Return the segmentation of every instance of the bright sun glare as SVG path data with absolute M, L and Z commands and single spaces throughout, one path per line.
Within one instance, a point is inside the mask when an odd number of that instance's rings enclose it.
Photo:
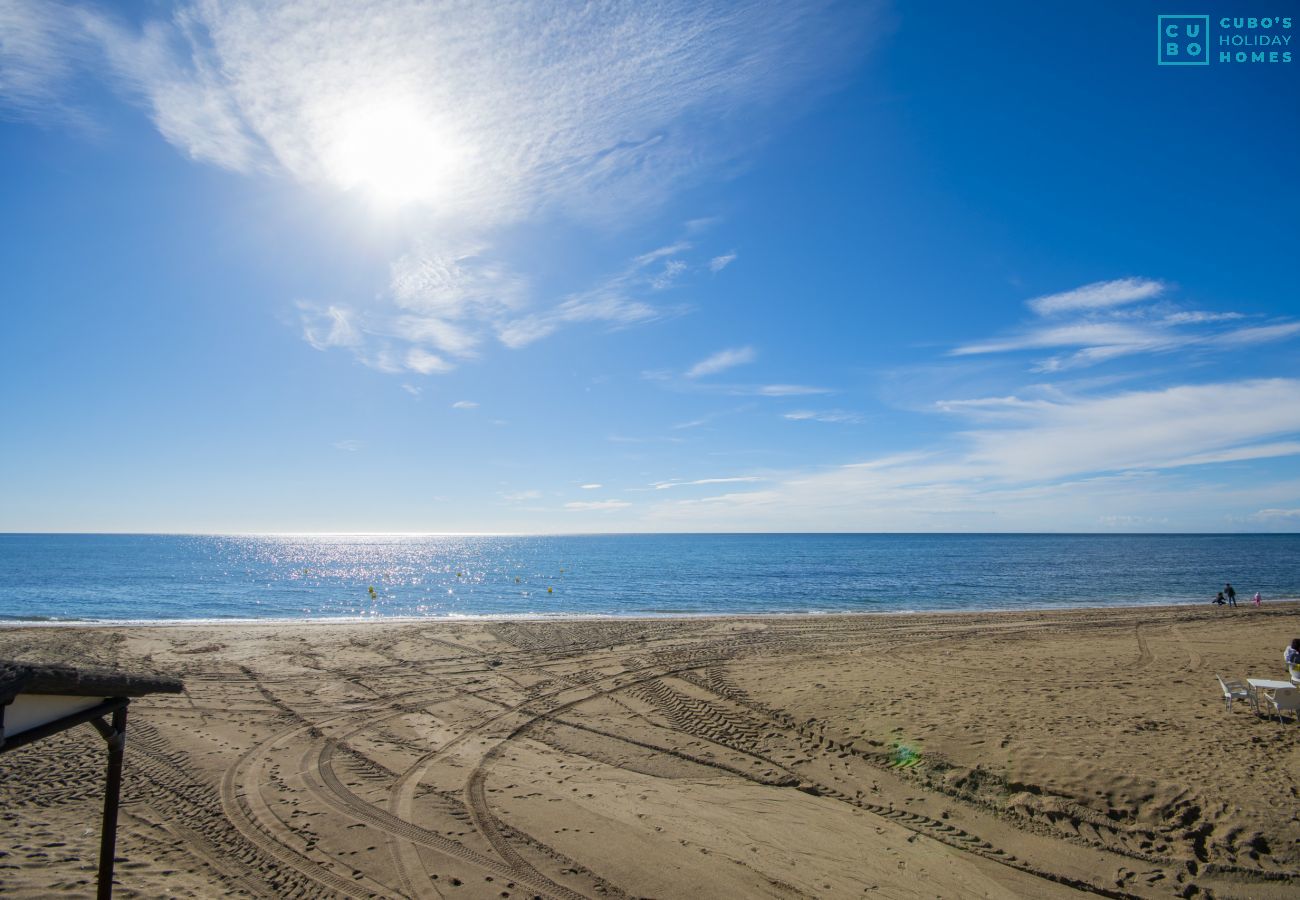
M 360 106 L 339 120 L 332 145 L 325 159 L 327 171 L 332 180 L 345 189 L 362 191 L 383 207 L 398 207 L 413 203 L 433 203 L 444 195 L 451 181 L 452 172 L 461 156 L 452 141 L 416 103 L 388 100 Z

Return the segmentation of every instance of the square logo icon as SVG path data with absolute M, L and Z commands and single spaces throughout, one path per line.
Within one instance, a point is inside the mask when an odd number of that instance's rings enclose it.
M 1159 15 L 1158 20 L 1158 65 L 1183 66 L 1209 64 L 1209 15 Z

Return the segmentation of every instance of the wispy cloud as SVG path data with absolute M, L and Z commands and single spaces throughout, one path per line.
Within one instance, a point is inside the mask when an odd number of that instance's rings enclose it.
M 1227 347 L 1238 347 L 1261 343 L 1285 340 L 1300 334 L 1300 322 L 1285 322 L 1272 325 L 1242 328 L 1217 335 L 1209 340 L 1216 344 Z
M 681 260 L 670 260 L 657 272 L 650 277 L 649 284 L 653 290 L 660 291 L 668 289 L 687 269 L 687 264 Z
M 685 373 L 685 377 L 693 379 L 715 374 L 740 365 L 751 363 L 758 357 L 753 347 L 746 346 L 737 348 L 725 349 L 717 352 L 695 364 Z
M 506 492 L 502 492 L 498 495 L 507 502 L 515 503 L 533 501 L 541 499 L 542 495 L 541 491 L 533 489 Z
M 452 403 L 451 406 L 454 409 L 464 410 L 475 409 L 479 407 L 479 403 L 475 401 L 465 400 L 460 400 Z
M 687 176 L 703 154 L 717 159 L 719 149 L 698 141 L 698 131 L 670 127 L 686 116 L 769 104 L 805 83 L 812 73 L 843 63 L 846 42 L 823 10 L 766 3 L 712 4 L 676 3 L 591 10 L 557 2 L 542 9 L 531 3 L 401 5 L 361 0 L 344 10 L 324 0 L 297 0 L 252 10 L 239 3 L 186 3 L 172 19 L 154 19 L 138 31 L 100 14 L 85 14 L 86 29 L 108 49 L 112 63 L 137 81 L 164 136 L 197 158 L 244 171 L 261 159 L 305 183 L 325 183 L 345 190 L 394 188 L 403 197 L 438 209 L 438 215 L 484 225 L 513 221 L 551 202 L 575 210 L 648 199 Z M 32 62 L 28 82 L 49 81 L 51 75 Z M 23 2 L 24 20 L 49 20 L 30 12 L 41 5 Z M 27 52 L 25 58 L 40 60 L 55 54 Z
M 365 445 L 362 441 L 354 439 L 336 441 L 333 445 L 334 448 L 346 452 L 355 452 L 361 449 Z
M 367 365 L 385 372 L 439 373 L 481 355 L 488 337 L 516 349 L 577 323 L 643 324 L 683 310 L 646 299 L 675 286 L 693 270 L 718 270 L 735 256 L 715 254 L 692 264 L 685 240 L 641 255 L 629 270 L 553 302 L 534 296 L 529 276 L 493 250 L 501 229 L 562 219 L 602 227 L 635 221 L 761 140 L 764 121 L 777 122 L 835 80 L 822 77 L 850 64 L 868 34 L 876 4 L 845 8 L 829 2 L 793 5 L 761 1 L 591 5 L 510 0 L 488 4 L 299 0 L 264 5 L 198 0 L 128 18 L 109 9 L 69 6 L 49 0 L 7 0 L 0 9 L 0 115 L 33 117 L 58 108 L 75 112 L 77 78 L 113 86 L 147 111 L 161 135 L 188 157 L 238 172 L 281 177 L 303 186 L 356 196 L 395 225 L 407 249 L 397 252 L 387 285 L 354 301 L 302 306 L 302 336 L 319 349 L 345 348 Z
M 783 414 L 783 418 L 794 421 L 813 421 L 826 423 L 857 424 L 862 422 L 862 417 L 858 414 L 841 410 L 795 410 Z
M 1262 439 L 1300 431 L 1300 383 L 1286 378 L 1218 384 L 1178 386 L 1160 390 L 1126 392 L 1109 396 L 1048 403 L 1033 409 L 1021 422 L 1007 428 L 970 432 L 971 448 L 963 463 L 992 477 L 1015 480 L 1060 478 L 1078 474 L 1138 468 L 1166 468 L 1197 464 L 1199 456 L 1231 450 L 1239 452 Z M 1284 444 L 1273 447 L 1274 455 L 1294 454 L 1296 445 Z
M 1300 508 L 1285 509 L 1277 508 L 1267 508 L 1256 511 L 1252 516 L 1252 518 L 1269 521 L 1288 520 L 1295 520 L 1300 521 Z
M 1156 297 L 1164 292 L 1166 285 L 1156 280 L 1130 277 L 1109 281 L 1092 283 L 1069 291 L 1035 298 L 1028 302 L 1029 307 L 1038 315 L 1054 315 L 1066 312 L 1102 309 Z
M 615 328 L 643 324 L 682 314 L 686 309 L 681 305 L 667 306 L 650 302 L 645 296 L 648 292 L 661 291 L 671 286 L 672 279 L 663 280 L 663 271 L 673 271 L 673 278 L 687 267 L 680 260 L 670 259 L 658 273 L 647 268 L 663 257 L 689 249 L 688 244 L 676 244 L 639 256 L 623 269 L 587 290 L 569 295 L 561 302 L 547 310 L 498 321 L 495 326 L 498 339 L 507 347 L 518 349 L 550 335 L 563 326 L 579 323 L 604 323 Z
M 738 254 L 733 251 L 728 253 L 716 256 L 711 259 L 709 263 L 710 272 L 717 273 L 721 271 L 737 259 Z
M 76 9 L 54 0 L 37 4 L 8 0 L 0 5 L 0 119 L 25 118 L 43 121 L 63 121 L 82 128 L 88 124 L 86 116 L 66 101 L 64 95 L 76 74 L 80 60 L 93 48 L 89 36 L 83 32 Z
M 1205 510 L 1255 501 L 1254 509 L 1291 509 L 1259 503 L 1264 497 L 1300 498 L 1300 481 L 1287 484 L 1273 482 L 1253 490 L 1201 483 L 1190 492 L 1184 479 L 1200 467 L 1300 456 L 1300 379 L 1263 379 L 1088 396 L 1027 400 L 1012 396 L 945 401 L 934 408 L 972 418 L 973 426 L 933 446 L 828 468 L 772 473 L 764 488 L 659 503 L 648 512 L 646 521 L 654 526 L 735 529 L 806 528 L 816 530 L 995 530 L 1074 527 L 1083 530 L 1115 527 L 1115 516 L 1143 517 L 1151 522 L 1170 517 L 1212 530 L 1228 523 L 1204 518 Z M 1290 521 L 1280 513 L 1270 521 Z
M 766 480 L 757 476 L 735 476 L 731 477 L 724 477 L 708 478 L 686 481 L 668 481 L 656 482 L 650 486 L 657 490 L 662 490 L 680 487 L 737 483 L 751 483 Z
M 631 506 L 630 502 L 617 499 L 596 501 L 574 501 L 564 504 L 565 510 L 576 511 L 613 511 L 627 508 Z
M 595 490 L 603 488 L 603 485 L 599 483 L 589 483 L 580 485 L 581 490 Z
M 821 387 L 792 384 L 770 384 L 757 387 L 751 391 L 742 391 L 769 397 L 782 397 L 827 394 L 834 393 L 832 389 Z
M 1045 374 L 1090 366 L 1145 353 L 1165 353 L 1185 349 L 1215 350 L 1287 340 L 1300 334 L 1300 322 L 1286 320 L 1247 326 L 1234 324 L 1247 317 L 1236 311 L 1221 312 L 1174 309 L 1165 297 L 1169 288 L 1161 281 L 1145 278 L 1127 278 L 1090 284 L 1070 291 L 1031 299 L 1027 304 L 1036 317 L 1010 335 L 968 342 L 951 350 L 953 356 L 990 355 L 1042 349 L 1076 349 L 1035 361 L 1034 370 Z

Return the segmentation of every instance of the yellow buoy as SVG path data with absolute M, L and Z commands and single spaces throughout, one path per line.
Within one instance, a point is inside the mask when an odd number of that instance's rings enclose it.
M 549 587 L 548 586 L 547 591 L 548 594 L 553 593 L 553 588 Z

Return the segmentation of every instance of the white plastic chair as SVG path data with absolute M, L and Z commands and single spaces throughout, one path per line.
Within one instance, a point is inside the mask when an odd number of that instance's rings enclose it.
M 1238 680 L 1233 679 L 1225 680 L 1220 676 L 1216 675 L 1223 692 L 1223 697 L 1228 713 L 1232 711 L 1233 700 L 1248 700 L 1254 705 L 1254 698 L 1252 693 L 1245 684 Z
M 1270 694 L 1265 694 L 1266 701 L 1273 707 L 1275 713 L 1278 717 L 1279 725 L 1282 724 L 1282 712 L 1292 712 L 1300 722 L 1300 688 L 1279 689 Z

